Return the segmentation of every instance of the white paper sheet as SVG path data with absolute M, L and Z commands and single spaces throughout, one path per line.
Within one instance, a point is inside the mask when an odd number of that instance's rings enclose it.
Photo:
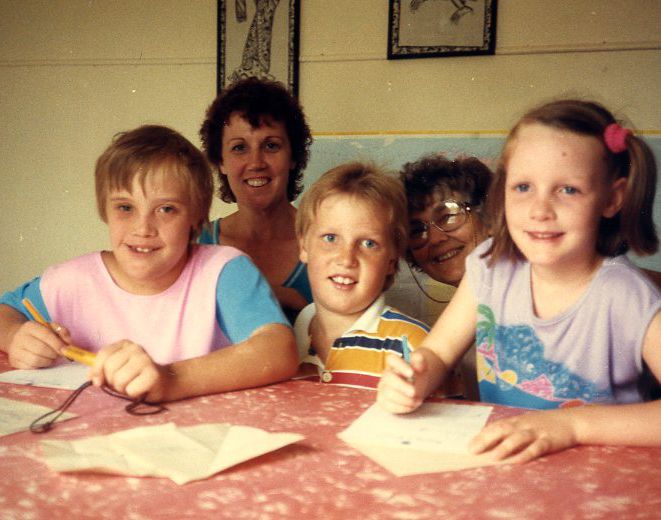
M 469 440 L 481 430 L 488 418 L 492 408 L 487 406 L 460 405 L 440 403 L 426 403 L 417 410 L 409 414 L 397 415 L 389 413 L 377 405 L 373 405 L 360 416 L 342 435 L 356 441 L 366 441 L 373 445 L 381 445 L 391 447 L 403 447 L 427 451 L 441 452 L 468 453 L 467 448 Z
M 12 383 L 16 384 L 43 387 L 74 390 L 88 380 L 89 367 L 80 363 L 65 363 L 60 365 L 47 368 L 28 370 L 14 370 L 0 373 L 0 382 Z
M 43 406 L 5 398 L 0 398 L 0 436 L 11 434 L 16 432 L 28 430 L 34 420 L 52 410 L 53 409 Z M 68 419 L 76 415 L 66 412 L 58 418 L 58 422 Z
M 479 405 L 462 405 L 442 403 L 425 403 L 412 414 L 394 415 L 374 404 L 367 410 L 348 428 L 339 434 L 340 438 L 398 476 L 469 468 L 493 463 L 488 457 L 471 455 L 468 450 L 469 441 L 482 429 L 490 414 L 492 407 Z
M 46 440 L 41 442 L 42 452 L 48 465 L 57 472 L 89 471 L 124 475 L 166 477 L 179 484 L 202 479 L 237 464 L 303 439 L 302 435 L 289 433 L 270 433 L 256 428 L 218 423 L 179 428 L 174 423 L 130 429 L 103 436 L 96 436 L 74 441 L 54 441 Z

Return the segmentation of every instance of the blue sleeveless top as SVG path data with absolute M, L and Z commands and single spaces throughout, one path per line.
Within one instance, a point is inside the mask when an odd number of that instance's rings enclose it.
M 308 277 L 306 264 L 299 261 L 282 285 L 282 287 L 294 289 L 297 292 L 305 299 L 308 304 L 313 301 L 311 289 Z M 203 228 L 197 243 L 204 244 L 220 244 L 220 218 L 211 222 Z

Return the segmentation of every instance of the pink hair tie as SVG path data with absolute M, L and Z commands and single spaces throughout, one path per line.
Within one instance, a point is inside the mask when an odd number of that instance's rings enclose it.
M 604 141 L 608 149 L 613 153 L 617 154 L 627 150 L 627 145 L 626 140 L 628 136 L 632 134 L 631 130 L 624 128 L 617 123 L 611 123 L 604 129 Z

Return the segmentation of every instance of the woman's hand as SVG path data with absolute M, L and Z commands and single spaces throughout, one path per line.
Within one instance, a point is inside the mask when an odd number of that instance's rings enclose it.
M 94 386 L 101 386 L 105 384 L 115 390 L 132 398 L 138 398 L 144 395 L 147 402 L 159 402 L 164 399 L 168 381 L 171 376 L 167 366 L 162 366 L 155 363 L 140 345 L 128 340 L 123 340 L 105 347 L 98 352 L 94 365 L 91 370 L 91 378 Z
M 8 358 L 11 366 L 18 369 L 32 369 L 52 366 L 61 354 L 61 349 L 65 347 L 70 338 L 69 331 L 65 328 L 55 323 L 45 326 L 33 321 L 26 321 L 17 327 L 7 349 Z
M 512 463 L 520 463 L 527 462 L 541 456 L 569 448 L 577 444 L 575 423 L 572 419 L 571 410 L 551 410 L 526 413 L 521 415 L 497 421 L 486 426 L 470 443 L 470 449 L 474 454 L 489 453 L 496 460 Z
M 413 352 L 411 356 L 411 364 L 407 363 L 398 356 L 391 354 L 387 357 L 386 366 L 378 385 L 377 402 L 385 409 L 393 413 L 399 414 L 412 412 L 420 406 L 426 396 L 425 391 L 429 374 L 427 362 L 421 352 Z

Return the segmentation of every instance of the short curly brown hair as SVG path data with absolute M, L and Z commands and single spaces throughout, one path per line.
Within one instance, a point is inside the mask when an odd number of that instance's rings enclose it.
M 400 179 L 403 184 L 406 195 L 409 215 L 416 212 L 422 212 L 433 200 L 435 193 L 445 198 L 451 191 L 460 195 L 476 210 L 471 214 L 480 220 L 483 226 L 488 227 L 485 211 L 481 211 L 481 207 L 485 204 L 487 195 L 493 176 L 491 169 L 476 157 L 458 157 L 452 160 L 441 154 L 429 154 L 416 161 L 404 164 L 400 173 Z M 405 258 L 409 265 L 417 270 L 422 270 L 408 248 L 405 254 Z
M 493 175 L 490 169 L 481 161 L 475 157 L 458 157 L 452 160 L 440 154 L 429 154 L 416 161 L 404 164 L 400 173 L 400 179 L 404 185 L 408 205 L 409 213 L 424 211 L 436 192 L 443 194 L 447 192 L 455 192 L 464 196 L 467 202 L 474 206 L 480 206 L 484 204 Z
M 295 97 L 291 95 L 284 85 L 278 82 L 254 77 L 250 77 L 236 82 L 220 93 L 208 108 L 200 132 L 202 147 L 210 163 L 215 166 L 217 171 L 222 162 L 222 145 L 223 129 L 233 113 L 238 113 L 254 128 L 258 128 L 266 118 L 284 124 L 290 142 L 294 167 L 290 172 L 287 189 L 287 195 L 290 202 L 296 199 L 303 189 L 302 177 L 309 158 L 309 148 L 312 142 L 312 137 L 301 106 Z M 218 174 L 220 199 L 227 203 L 237 202 L 225 175 Z

